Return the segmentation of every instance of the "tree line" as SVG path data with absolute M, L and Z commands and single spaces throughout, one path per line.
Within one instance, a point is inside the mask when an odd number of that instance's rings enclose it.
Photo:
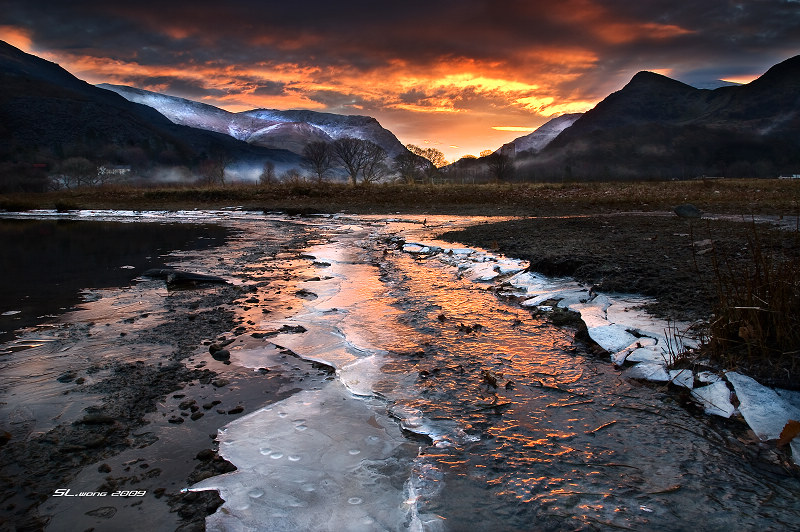
M 420 182 L 430 182 L 438 175 L 440 167 L 448 164 L 442 152 L 434 148 L 421 148 L 412 144 L 407 145 L 405 150 L 390 159 L 385 149 L 370 140 L 348 137 L 344 137 L 331 142 L 317 141 L 306 144 L 302 154 L 304 159 L 300 166 L 307 172 L 307 177 L 319 183 L 331 178 L 334 173 L 345 174 L 350 184 L 371 183 L 394 177 L 409 183 Z M 277 179 L 274 163 L 266 162 L 259 180 L 263 184 L 267 184 Z M 291 181 L 303 179 L 303 175 L 296 169 L 290 169 L 281 176 L 281 181 Z

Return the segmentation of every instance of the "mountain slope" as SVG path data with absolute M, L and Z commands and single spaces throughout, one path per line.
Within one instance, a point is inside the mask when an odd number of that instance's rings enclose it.
M 610 95 L 559 135 L 533 159 L 525 163 L 521 170 L 545 178 L 589 179 L 688 178 L 704 175 L 735 177 L 774 177 L 783 172 L 797 173 L 800 168 L 800 55 L 775 66 L 758 79 L 747 85 L 724 87 L 713 90 L 697 89 L 655 73 L 640 72 L 622 89 Z
M 507 152 L 513 148 L 512 153 L 519 154 L 524 151 L 537 152 L 541 150 L 561 133 L 565 129 L 571 126 L 583 113 L 571 113 L 556 117 L 547 122 L 529 134 L 518 138 L 503 146 L 501 150 Z
M 301 155 L 306 143 L 317 141 L 330 141 L 348 136 L 372 141 L 384 148 L 391 157 L 405 151 L 404 146 L 392 133 L 384 128 L 371 116 L 342 115 L 303 110 L 290 110 L 258 109 L 237 113 L 232 113 L 216 107 L 189 100 L 126 86 L 104 84 L 98 86 L 118 93 L 128 100 L 152 107 L 175 123 L 225 134 L 257 146 L 285 149 Z
M 112 92 L 95 87 L 78 79 L 56 64 L 26 53 L 0 40 L 0 147 L 0 160 L 20 164 L 41 161 L 56 161 L 69 157 L 84 157 L 99 163 L 130 163 L 131 158 L 140 164 L 151 163 L 192 166 L 207 158 L 219 158 L 229 161 L 258 163 L 269 160 L 282 165 L 299 163 L 299 158 L 292 153 L 254 147 L 228 136 L 175 124 L 150 107 L 131 102 Z

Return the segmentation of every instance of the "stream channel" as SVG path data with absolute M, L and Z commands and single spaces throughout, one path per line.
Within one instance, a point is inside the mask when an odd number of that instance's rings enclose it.
M 238 469 L 185 487 L 191 491 L 218 490 L 226 503 L 205 521 L 208 530 L 638 530 L 790 530 L 800 525 L 800 481 L 768 472 L 742 459 L 729 444 L 731 426 L 683 405 L 675 391 L 627 379 L 607 361 L 576 340 L 570 330 L 551 325 L 546 314 L 519 305 L 514 299 L 498 295 L 496 279 L 486 283 L 453 265 L 455 258 L 469 259 L 472 249 L 434 240 L 436 234 L 487 220 L 478 218 L 345 216 L 293 218 L 257 213 L 221 217 L 194 213 L 192 221 L 222 223 L 242 231 L 214 254 L 225 258 L 226 247 L 257 249 L 259 232 L 279 233 L 286 224 L 305 226 L 314 239 L 301 255 L 306 281 L 284 292 L 292 312 L 256 317 L 252 330 L 282 330 L 258 345 L 231 346 L 231 364 L 246 368 L 269 367 L 287 349 L 304 359 L 334 367 L 335 373 L 281 400 L 267 404 L 219 428 L 219 453 Z M 441 254 L 403 243 L 423 241 L 441 246 Z M 245 271 L 223 272 L 246 283 Z

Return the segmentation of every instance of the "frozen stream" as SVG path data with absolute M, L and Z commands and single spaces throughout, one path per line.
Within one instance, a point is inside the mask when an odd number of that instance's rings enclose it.
M 232 422 L 220 432 L 220 451 L 239 471 L 204 481 L 191 489 L 218 489 L 227 503 L 206 521 L 209 530 L 468 530 L 560 530 L 616 528 L 642 530 L 792 529 L 800 522 L 800 485 L 797 480 L 772 476 L 746 462 L 725 443 L 730 434 L 703 415 L 694 415 L 676 402 L 676 395 L 627 380 L 605 360 L 599 360 L 575 347 L 571 337 L 515 303 L 502 300 L 478 278 L 461 275 L 456 268 L 389 242 L 389 237 L 422 238 L 447 228 L 447 220 L 387 221 L 376 219 L 318 221 L 328 237 L 307 251 L 320 278 L 304 291 L 304 309 L 272 326 L 302 326 L 307 332 L 282 334 L 271 341 L 303 357 L 335 366 L 337 378 Z
M 265 314 L 257 308 L 237 308 L 249 327 L 230 348 L 230 362 L 240 370 L 278 366 L 288 350 L 305 359 L 335 367 L 335 375 L 307 379 L 299 392 L 240 417 L 219 429 L 219 453 L 238 468 L 234 472 L 205 479 L 188 490 L 218 490 L 226 503 L 206 519 L 207 530 L 365 531 L 380 530 L 794 530 L 800 523 L 800 482 L 745 456 L 736 437 L 744 433 L 743 426 L 680 404 L 689 397 L 663 385 L 640 383 L 575 342 L 568 330 L 553 326 L 538 308 L 555 291 L 581 309 L 591 331 L 616 345 L 622 359 L 640 357 L 645 369 L 660 355 L 663 338 L 631 338 L 625 328 L 609 322 L 614 312 L 585 302 L 587 291 L 570 280 L 524 277 L 524 264 L 432 240 L 439 233 L 483 221 L 477 218 L 344 216 L 301 218 L 229 210 L 210 212 L 80 212 L 71 217 L 125 221 L 214 222 L 241 229 L 241 235 L 198 262 L 208 272 L 226 276 L 241 286 L 271 276 L 252 296 L 280 303 L 281 310 Z M 265 241 L 282 237 L 286 222 L 308 227 L 314 243 L 304 251 L 267 256 Z M 144 316 L 162 320 L 162 288 L 153 293 Z M 145 288 L 111 290 L 107 299 L 137 297 Z M 497 293 L 527 290 L 526 304 Z M 253 331 L 284 331 L 276 336 L 251 337 Z M 277 282 L 291 268 L 300 280 Z M 446 250 L 437 254 L 418 242 L 438 245 Z M 498 288 L 513 275 L 517 285 Z M 210 357 L 206 346 L 199 346 L 198 356 Z M 30 217 L 62 216 L 39 212 Z M 108 356 L 103 344 L 97 353 Z

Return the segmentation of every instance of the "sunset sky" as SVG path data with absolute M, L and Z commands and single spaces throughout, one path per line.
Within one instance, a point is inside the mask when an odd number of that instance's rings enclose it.
M 236 0 L 222 1 L 0 1 L 0 38 L 28 52 L 56 62 L 86 82 L 123 84 L 197 100 L 237 112 L 254 108 L 303 109 L 374 116 L 404 143 L 437 147 L 451 160 L 498 146 L 526 133 L 559 114 L 587 110 L 610 93 L 622 87 L 638 70 L 652 70 L 691 84 L 721 79 L 748 82 L 776 63 L 800 53 L 800 0 L 717 1 L 540 0 L 524 1 L 433 0 L 394 2 L 309 0 L 295 1 Z

